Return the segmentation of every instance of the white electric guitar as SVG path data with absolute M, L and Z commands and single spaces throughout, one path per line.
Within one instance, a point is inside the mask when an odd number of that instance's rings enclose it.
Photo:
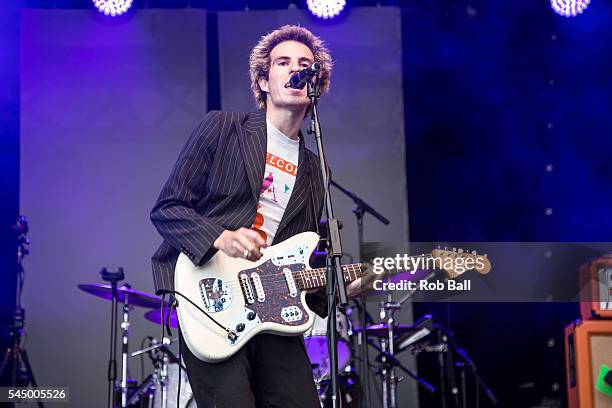
M 205 362 L 220 362 L 230 357 L 258 333 L 271 332 L 281 335 L 300 335 L 309 330 L 314 321 L 312 312 L 306 304 L 305 298 L 307 291 L 321 288 L 326 285 L 326 268 L 312 269 L 309 265 L 309 260 L 319 241 L 319 236 L 313 232 L 304 232 L 265 249 L 262 258 L 255 262 L 240 258 L 233 258 L 219 251 L 202 267 L 195 266 L 188 257 L 182 253 L 178 257 L 175 269 L 175 289 L 178 301 L 177 312 L 182 334 L 187 345 L 194 355 Z M 342 266 L 345 282 L 352 282 L 366 273 L 366 264 L 352 264 Z M 438 250 L 435 256 L 454 256 L 456 251 Z M 488 273 L 491 264 L 484 257 L 485 269 L 477 271 L 481 273 Z M 448 271 L 450 279 L 461 274 Z M 470 254 L 461 254 L 465 256 L 477 256 Z
M 233 258 L 219 251 L 202 267 L 196 267 L 186 255 L 180 253 L 175 269 L 175 290 L 191 300 L 177 296 L 178 302 L 177 313 L 184 340 L 194 355 L 205 362 L 218 362 L 228 358 L 240 349 L 250 339 L 258 333 L 271 332 L 282 335 L 300 335 L 313 325 L 313 313 L 307 306 L 305 301 L 306 291 L 320 288 L 326 285 L 326 268 L 312 269 L 309 265 L 309 258 L 319 242 L 319 236 L 313 232 L 304 232 L 265 249 L 262 258 L 255 262 L 240 258 Z M 360 277 L 365 269 L 360 263 L 342 266 L 345 281 L 350 282 Z

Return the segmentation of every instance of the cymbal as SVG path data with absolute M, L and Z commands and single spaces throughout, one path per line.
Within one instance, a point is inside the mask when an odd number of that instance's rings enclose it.
M 377 324 L 375 325 L 370 325 L 365 329 L 368 336 L 379 337 L 383 338 L 384 337 L 388 337 L 388 324 Z M 413 326 L 403 325 L 398 325 L 393 328 L 395 335 L 399 335 L 407 333 L 412 333 L 417 331 L 420 329 Z
M 161 313 L 159 309 L 155 310 L 152 310 L 145 313 L 144 318 L 154 323 L 159 324 L 165 324 L 165 320 L 163 323 Z M 173 309 L 170 319 L 170 328 L 178 328 L 178 321 L 177 316 L 176 309 Z M 167 319 L 167 311 L 165 310 L 164 318 Z
M 123 286 L 117 287 L 118 293 L 118 303 L 124 303 L 127 295 L 129 306 L 137 306 L 147 308 L 159 308 L 162 303 L 162 299 L 153 295 Z M 104 284 L 79 284 L 78 288 L 88 293 L 108 300 L 112 300 L 112 289 L 110 285 Z

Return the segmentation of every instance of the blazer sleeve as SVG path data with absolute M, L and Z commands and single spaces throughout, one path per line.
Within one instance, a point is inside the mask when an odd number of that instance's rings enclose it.
M 173 247 L 187 255 L 195 264 L 199 265 L 211 255 L 210 251 L 214 251 L 213 244 L 217 237 L 223 232 L 224 228 L 208 218 L 197 213 L 195 209 L 204 194 L 206 182 L 209 176 L 221 129 L 222 112 L 211 111 L 202 120 L 192 133 L 182 150 L 168 180 L 166 182 L 150 215 L 153 224 L 162 237 Z

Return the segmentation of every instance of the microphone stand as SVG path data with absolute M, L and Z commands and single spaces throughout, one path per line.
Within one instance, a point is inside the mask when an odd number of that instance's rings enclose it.
M 341 400 L 339 396 L 339 381 L 337 349 L 336 315 L 335 311 L 336 305 L 335 289 L 338 289 L 338 306 L 343 307 L 348 303 L 346 289 L 341 265 L 342 249 L 338 221 L 334 216 L 332 202 L 329 187 L 329 175 L 322 142 L 322 136 L 317 109 L 317 103 L 320 95 L 321 87 L 320 81 L 317 74 L 314 85 L 310 80 L 307 84 L 307 92 L 310 100 L 311 116 L 311 128 L 309 133 L 314 133 L 317 145 L 324 190 L 324 204 L 327 221 L 327 233 L 326 264 L 327 268 L 326 281 L 327 306 L 328 314 L 328 345 L 331 367 L 331 399 L 333 408 L 341 407 Z
M 25 346 L 23 339 L 26 335 L 25 326 L 25 309 L 22 305 L 21 300 L 25 278 L 25 270 L 23 266 L 23 258 L 29 254 L 27 247 L 31 242 L 27 235 L 29 231 L 29 227 L 28 222 L 25 216 L 19 216 L 13 228 L 17 235 L 16 274 L 16 305 L 13 311 L 12 321 L 9 327 L 9 335 L 12 343 L 5 351 L 3 360 L 0 366 L 0 377 L 4 377 L 6 368 L 10 369 L 8 384 L 2 384 L 14 387 L 37 387 L 33 372 Z M 37 400 L 37 404 L 39 408 L 43 408 L 44 406 L 41 400 Z M 17 403 L 11 403 L 6 405 L 12 407 L 17 406 Z
M 331 184 L 347 196 L 352 199 L 356 206 L 353 212 L 355 214 L 358 228 L 358 255 L 359 263 L 363 261 L 362 257 L 363 235 L 363 218 L 366 213 L 370 213 L 384 225 L 388 225 L 390 221 L 354 193 L 346 189 L 332 179 Z M 362 384 L 363 391 L 362 408 L 370 408 L 369 361 L 367 336 L 365 330 L 360 330 L 358 334 L 358 341 L 359 355 L 361 360 Z M 359 309 L 359 323 L 361 328 L 365 329 L 367 322 L 366 298 L 365 294 L 361 294 L 359 300 L 361 306 Z
M 448 339 L 448 343 L 453 351 L 458 355 L 464 360 L 464 366 L 468 367 L 472 373 L 478 385 L 482 388 L 492 404 L 495 405 L 498 403 L 497 397 L 495 395 L 485 382 L 479 373 L 475 363 L 468 355 L 466 350 L 458 346 L 453 334 L 444 328 L 444 331 Z

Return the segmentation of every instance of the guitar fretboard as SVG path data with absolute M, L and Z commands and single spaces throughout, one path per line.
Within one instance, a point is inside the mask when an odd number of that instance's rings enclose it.
M 317 268 L 315 269 L 310 269 L 297 271 L 293 272 L 294 277 L 300 289 L 305 290 L 317 289 L 326 285 L 326 280 L 327 268 Z M 364 264 L 357 263 L 357 264 L 342 265 L 343 276 L 346 283 L 351 282 L 362 276 L 366 268 Z

